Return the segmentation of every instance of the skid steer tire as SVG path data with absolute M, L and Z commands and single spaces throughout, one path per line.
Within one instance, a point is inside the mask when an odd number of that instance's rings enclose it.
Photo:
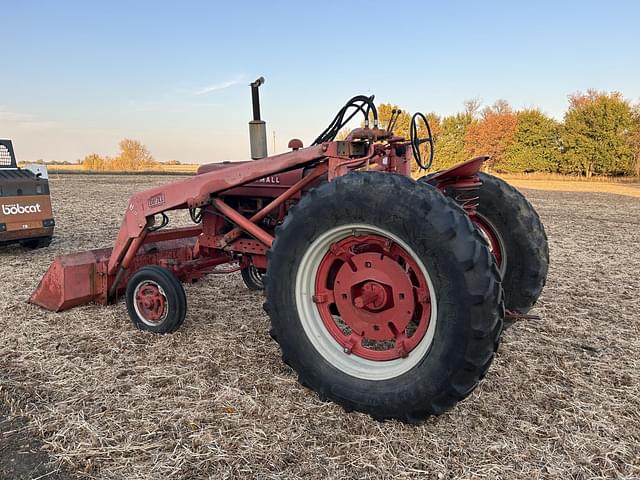
M 364 412 L 379 420 L 394 419 L 414 423 L 447 410 L 470 394 L 487 372 L 498 346 L 504 315 L 500 275 L 484 240 L 460 208 L 432 187 L 395 174 L 359 171 L 321 185 L 304 196 L 277 229 L 274 243 L 268 255 L 265 308 L 272 320 L 272 336 L 280 345 L 284 361 L 297 372 L 299 382 L 317 392 L 321 400 L 332 400 L 347 409 Z M 409 328 L 403 331 L 400 317 L 410 314 Z
M 127 283 L 126 294 L 126 303 L 129 316 L 136 328 L 155 333 L 171 333 L 177 330 L 183 323 L 186 317 L 187 305 L 185 291 L 179 280 L 168 270 L 160 266 L 152 265 L 143 267 L 134 273 Z
M 20 243 L 23 247 L 28 248 L 33 250 L 47 247 L 51 244 L 52 239 L 51 235 L 46 237 L 42 237 L 31 239 L 22 240 Z

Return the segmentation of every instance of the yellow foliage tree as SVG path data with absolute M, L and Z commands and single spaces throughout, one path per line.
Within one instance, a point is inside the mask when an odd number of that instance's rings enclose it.
M 139 171 L 152 170 L 158 167 L 158 164 L 144 144 L 136 140 L 128 139 L 124 139 L 119 143 L 120 153 L 116 158 L 102 157 L 94 153 L 87 156 L 81 162 L 83 169 L 94 171 Z M 174 163 L 179 164 L 179 162 Z
M 83 159 L 81 163 L 83 169 L 93 171 L 101 171 L 106 169 L 106 159 L 94 153 L 87 156 Z
M 112 160 L 111 170 L 132 171 L 139 171 L 153 169 L 157 163 L 145 145 L 136 140 L 130 139 L 124 139 L 119 143 L 120 151 L 118 156 Z

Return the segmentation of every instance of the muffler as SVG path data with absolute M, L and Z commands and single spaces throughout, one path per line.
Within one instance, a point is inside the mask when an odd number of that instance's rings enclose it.
M 264 82 L 264 77 L 260 77 L 250 84 L 252 96 L 253 120 L 249 122 L 251 158 L 255 160 L 263 158 L 267 156 L 267 148 L 266 123 L 261 119 L 259 97 L 259 88 Z

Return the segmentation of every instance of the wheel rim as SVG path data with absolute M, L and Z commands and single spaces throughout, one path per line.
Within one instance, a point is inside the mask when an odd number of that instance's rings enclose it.
M 299 316 L 308 338 L 320 354 L 335 367 L 347 374 L 364 379 L 379 380 L 396 377 L 408 371 L 423 359 L 433 340 L 437 316 L 437 306 L 433 285 L 425 266 L 409 246 L 398 237 L 380 228 L 362 224 L 352 224 L 338 227 L 326 232 L 311 244 L 301 260 L 296 277 L 296 302 Z
M 254 283 L 258 286 L 263 287 L 263 275 L 254 265 L 248 267 L 248 272 L 249 276 Z
M 502 275 L 505 273 L 507 264 L 507 256 L 503 240 L 497 229 L 495 227 L 490 221 L 477 212 L 472 218 L 473 223 L 477 226 L 482 236 L 485 238 L 489 245 L 490 250 Z
M 139 319 L 148 326 L 158 326 L 167 318 L 169 307 L 167 296 L 162 287 L 157 283 L 149 279 L 138 284 L 134 291 L 134 308 Z

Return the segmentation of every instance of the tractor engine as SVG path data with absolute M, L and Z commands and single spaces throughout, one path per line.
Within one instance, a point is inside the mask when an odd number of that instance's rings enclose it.
M 305 169 L 301 168 L 292 171 L 271 175 L 239 187 L 233 188 L 222 194 L 225 202 L 248 218 L 255 214 L 267 205 L 274 199 L 280 196 L 305 176 Z M 302 190 L 293 196 L 277 209 L 261 221 L 261 226 L 269 231 L 273 231 L 276 225 L 283 220 L 289 208 L 299 201 L 300 197 L 306 191 L 319 183 L 323 179 L 319 179 L 312 186 Z M 203 165 L 197 170 L 198 175 L 213 171 L 220 171 L 229 166 L 248 162 L 224 162 Z

